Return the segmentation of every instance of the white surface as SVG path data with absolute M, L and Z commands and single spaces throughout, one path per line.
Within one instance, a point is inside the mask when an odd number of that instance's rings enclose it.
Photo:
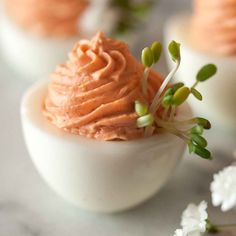
M 47 90 L 47 83 L 41 81 L 31 87 L 25 95 L 22 103 L 21 114 L 25 139 L 30 155 L 38 170 L 51 187 L 63 197 L 76 205 L 89 210 L 99 212 L 115 212 L 134 207 L 145 201 L 155 194 L 166 182 L 172 174 L 183 155 L 186 146 L 183 141 L 173 135 L 165 134 L 159 134 L 147 139 L 122 142 L 110 142 L 94 140 L 63 132 L 52 125 L 46 120 L 42 113 L 42 105 L 43 99 Z M 180 112 L 181 116 L 188 118 L 190 114 L 189 106 L 184 106 Z
M 181 43 L 181 57 L 182 59 L 180 67 L 176 75 L 176 79 L 181 82 L 184 81 L 188 86 L 192 86 L 195 82 L 196 75 L 199 69 L 204 65 L 209 63 L 213 63 L 218 67 L 217 73 L 214 77 L 207 81 L 198 85 L 197 88 L 203 95 L 203 102 L 199 101 L 192 96 L 190 96 L 190 104 L 192 104 L 195 109 L 196 114 L 200 115 L 204 115 L 210 119 L 213 124 L 222 126 L 222 127 L 236 130 L 236 81 L 235 77 L 236 73 L 236 56 L 232 57 L 221 57 L 202 53 L 194 49 L 189 38 L 190 20 L 190 15 L 181 14 L 174 17 L 166 24 L 165 35 L 165 48 L 167 48 L 170 41 L 174 39 Z M 170 69 L 174 66 L 172 59 L 168 60 Z
M 22 136 L 19 111 L 21 97 L 28 85 L 15 74 L 0 60 L 0 131 L 0 213 L 0 236 L 101 236 L 172 236 L 174 231 L 179 225 L 181 212 L 190 201 L 197 203 L 204 199 L 210 202 L 209 184 L 212 180 L 212 174 L 231 162 L 232 152 L 236 145 L 235 136 L 231 136 L 220 131 L 208 131 L 211 148 L 214 152 L 215 160 L 211 162 L 188 156 L 187 155 L 167 185 L 154 197 L 148 202 L 133 210 L 113 215 L 93 214 L 79 209 L 67 203 L 51 191 L 39 176 L 28 155 Z M 156 29 L 148 29 L 144 31 L 143 41 L 140 40 L 140 48 L 147 44 L 147 35 L 150 35 L 148 42 L 156 39 L 161 30 L 160 24 L 168 17 L 163 15 L 168 9 L 168 14 L 185 6 L 186 1 L 162 0 L 154 17 L 158 25 Z M 235 223 L 236 213 L 232 211 L 224 214 L 217 208 L 212 208 L 211 203 L 209 212 L 212 219 L 217 223 Z M 166 68 L 162 63 L 160 69 L 164 73 Z
M 65 39 L 42 39 L 25 32 L 19 28 L 4 14 L 2 14 L 0 18 L 0 45 L 4 56 L 13 69 L 20 73 L 26 78 L 31 81 L 35 81 L 35 78 L 46 76 L 54 71 L 57 64 L 64 63 L 68 56 L 68 52 L 71 50 L 78 38 L 76 37 Z

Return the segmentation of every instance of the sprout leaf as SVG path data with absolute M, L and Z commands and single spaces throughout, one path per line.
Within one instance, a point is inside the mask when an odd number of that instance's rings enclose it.
M 162 46 L 160 42 L 155 41 L 155 43 L 154 41 L 151 47 L 151 50 L 153 54 L 153 57 L 154 63 L 158 62 L 158 61 L 160 58 L 162 51 Z
M 187 87 L 182 87 L 178 89 L 173 96 L 172 100 L 172 104 L 176 106 L 178 106 L 185 102 L 188 97 L 190 93 L 190 89 Z
M 191 92 L 194 96 L 196 98 L 200 101 L 202 101 L 203 98 L 201 93 L 196 89 L 195 88 L 191 88 Z
M 142 62 L 142 64 L 146 67 L 151 67 L 154 61 L 152 50 L 148 47 L 147 47 L 143 49 L 141 58 Z
M 197 74 L 196 79 L 197 77 L 197 81 L 202 82 L 207 80 L 211 77 L 215 75 L 217 71 L 217 67 L 213 64 L 208 64 L 204 66 L 199 70 L 199 72 Z
M 168 49 L 173 61 L 175 62 L 179 60 L 180 60 L 180 44 L 175 41 L 173 41 L 169 44 Z

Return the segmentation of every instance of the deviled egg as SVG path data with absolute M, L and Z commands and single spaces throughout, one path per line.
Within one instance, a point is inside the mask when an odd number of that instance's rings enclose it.
M 4 3 L 3 10 L 0 21 L 0 40 L 2 53 L 11 66 L 28 79 L 34 80 L 40 76 L 46 76 L 54 69 L 56 65 L 63 62 L 66 58 L 67 53 L 78 39 L 80 35 L 79 23 L 80 17 L 86 8 L 87 4 L 87 0 L 68 0 L 64 1 L 48 0 L 6 0 Z
M 202 106 L 199 106 L 199 102 L 194 99 L 190 99 L 190 103 L 194 108 L 194 112 L 207 115 L 216 126 L 225 127 L 223 129 L 236 130 L 236 82 L 235 78 L 236 70 L 236 26 L 235 22 L 236 18 L 236 0 L 222 0 L 218 1 L 212 0 L 193 0 L 193 15 L 181 14 L 173 17 L 167 24 L 165 30 L 165 40 L 167 45 L 168 41 L 174 38 L 180 42 L 182 46 L 182 64 L 176 76 L 177 80 L 183 80 L 187 84 L 192 83 L 195 76 L 196 69 L 208 62 L 216 64 L 218 68 L 218 72 L 214 79 L 207 82 L 204 86 L 199 85 L 199 89 L 204 97 L 204 102 Z M 170 67 L 174 64 L 168 60 Z
M 149 68 L 160 57 L 160 45 L 156 41 L 151 48 L 143 50 L 143 66 L 135 59 L 124 42 L 105 37 L 104 33 L 99 33 L 90 40 L 80 40 L 71 51 L 67 62 L 58 66 L 49 80 L 44 80 L 34 85 L 26 92 L 21 105 L 21 115 L 25 140 L 31 157 L 39 172 L 48 184 L 61 196 L 78 206 L 89 210 L 101 212 L 115 212 L 131 208 L 145 201 L 156 193 L 161 188 L 171 175 L 182 157 L 187 142 L 191 147 L 191 151 L 209 160 L 210 155 L 206 148 L 206 141 L 196 133 L 202 133 L 201 129 L 209 125 L 204 119 L 198 118 L 182 121 L 191 117 L 191 110 L 187 104 L 177 108 L 175 107 L 186 100 L 186 88 L 179 84 L 172 87 L 160 75 Z M 164 96 L 163 92 L 170 94 L 175 90 L 173 97 L 174 109 L 157 104 L 153 107 L 158 96 Z M 180 130 L 176 126 L 183 125 L 198 125 L 186 131 Z M 172 43 L 173 49 L 179 44 Z M 177 55 L 178 47 L 173 54 Z M 184 142 L 177 137 L 182 137 Z

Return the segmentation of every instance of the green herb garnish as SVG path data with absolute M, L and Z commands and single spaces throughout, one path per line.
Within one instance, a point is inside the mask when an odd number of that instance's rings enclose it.
M 153 0 L 145 0 L 141 2 L 136 2 L 132 0 L 112 0 L 110 4 L 114 7 L 119 10 L 120 14 L 120 18 L 113 33 L 114 36 L 124 35 L 129 32 L 136 29 L 142 22 L 145 17 L 146 17 L 154 2 Z
M 170 81 L 172 80 L 180 65 L 181 61 L 180 43 L 173 41 L 169 44 L 168 49 L 171 59 L 175 62 L 175 66 L 165 79 L 154 97 L 153 101 L 149 105 L 143 104 L 139 101 L 135 101 L 135 110 L 138 116 L 137 123 L 137 128 L 145 128 L 145 137 L 152 135 L 154 129 L 154 125 L 163 129 L 164 130 L 177 136 L 184 140 L 188 146 L 190 153 L 194 153 L 205 159 L 212 159 L 212 156 L 210 152 L 207 148 L 208 142 L 203 136 L 204 130 L 207 130 L 211 128 L 211 123 L 206 118 L 198 117 L 186 120 L 175 120 L 176 108 L 186 102 L 190 95 L 192 95 L 201 102 L 203 99 L 203 95 L 195 88 L 198 84 L 207 80 L 214 76 L 218 70 L 214 64 L 208 64 L 202 67 L 198 72 L 196 76 L 196 80 L 192 87 L 187 87 L 181 82 L 169 85 Z M 162 45 L 158 42 L 154 42 L 151 46 L 143 49 L 141 59 L 142 63 L 145 67 L 143 76 L 141 79 L 142 92 L 146 98 L 148 95 L 148 78 L 152 66 L 159 61 L 162 51 Z M 164 110 L 161 117 L 157 116 L 156 112 L 161 106 Z
M 159 61 L 162 51 L 162 46 L 160 42 L 156 41 L 149 47 L 145 47 L 142 51 L 141 58 L 142 64 L 143 64 L 145 68 L 143 77 L 141 81 L 142 85 L 142 91 L 145 97 L 147 96 L 148 90 L 148 79 L 150 71 L 152 66 Z

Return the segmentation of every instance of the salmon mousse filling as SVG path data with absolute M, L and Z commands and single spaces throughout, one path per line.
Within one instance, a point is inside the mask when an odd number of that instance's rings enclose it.
M 6 0 L 5 3 L 7 12 L 10 17 L 14 22 L 25 30 L 40 36 L 45 37 L 61 37 L 65 38 L 77 35 L 79 31 L 79 21 L 81 16 L 86 9 L 88 5 L 88 0 L 59 0 L 61 1 L 53 0 Z
M 127 140 L 143 137 L 143 130 L 136 126 L 137 115 L 134 109 L 134 101 L 139 100 L 145 103 L 149 104 L 162 83 L 162 77 L 153 71 L 149 74 L 149 95 L 147 98 L 143 95 L 140 80 L 143 74 L 144 68 L 132 55 L 125 43 L 105 37 L 102 33 L 98 33 L 91 41 L 83 40 L 77 43 L 69 54 L 69 59 L 66 64 L 59 65 L 51 77 L 51 81 L 48 88 L 48 93 L 44 102 L 44 113 L 53 124 L 72 133 L 103 140 Z
M 192 39 L 196 47 L 203 51 L 209 52 L 215 54 L 230 56 L 236 55 L 236 9 L 236 0 L 224 0 L 220 1 L 212 0 L 194 0 L 194 6 L 193 4 L 194 14 L 192 20 L 192 24 L 191 28 L 192 32 Z

